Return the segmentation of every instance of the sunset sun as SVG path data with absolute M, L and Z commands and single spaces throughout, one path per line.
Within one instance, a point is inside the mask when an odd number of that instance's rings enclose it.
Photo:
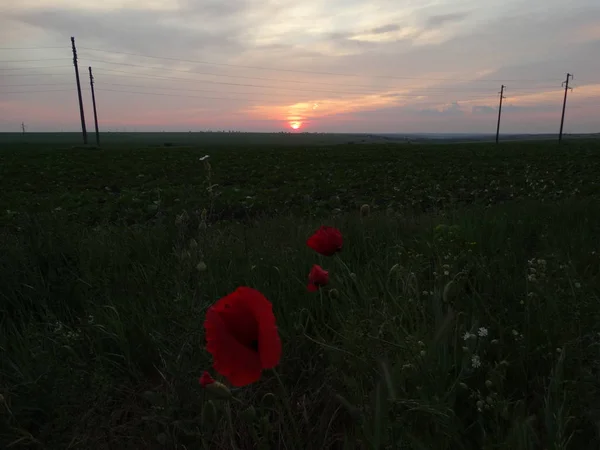
M 302 122 L 298 121 L 292 121 L 294 122 L 290 122 L 289 124 L 292 129 L 296 130 L 302 127 Z

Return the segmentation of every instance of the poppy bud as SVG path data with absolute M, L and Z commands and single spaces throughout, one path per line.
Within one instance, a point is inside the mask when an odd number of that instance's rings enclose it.
M 231 399 L 234 397 L 228 387 L 217 381 L 213 381 L 215 382 L 209 384 L 205 386 L 205 389 L 216 397 L 226 399 Z
M 261 418 L 260 422 L 260 426 L 261 434 L 264 436 L 269 436 L 271 433 L 272 429 L 271 424 L 267 415 L 265 415 Z
M 486 380 L 485 383 L 486 386 L 489 390 L 493 385 L 493 384 L 491 380 Z
M 261 404 L 266 407 L 273 406 L 276 404 L 277 400 L 274 394 L 272 393 L 267 393 L 262 397 Z
M 308 291 L 313 292 L 318 291 L 319 287 L 326 286 L 329 282 L 329 273 L 317 264 L 314 264 L 309 274 L 308 279 L 308 285 L 307 287 Z
M 189 217 L 187 212 L 185 209 L 181 214 L 176 216 L 175 223 L 177 225 L 182 225 L 186 223 Z
M 206 426 L 210 425 L 215 423 L 217 418 L 217 413 L 216 408 L 213 401 L 209 400 L 203 405 L 202 412 L 202 424 Z
M 394 264 L 389 271 L 388 276 L 390 277 L 397 272 L 400 266 L 399 264 Z
M 459 383 L 459 385 L 463 390 L 467 390 L 469 389 L 467 384 L 463 383 L 465 382 L 460 382 L 462 383 Z
M 366 217 L 370 215 L 370 206 L 367 204 L 363 204 L 360 209 L 360 213 L 361 217 Z
M 356 421 L 360 421 L 361 419 L 361 413 L 360 409 L 351 404 L 347 399 L 342 396 L 338 394 L 333 395 L 339 403 L 345 408 L 352 418 Z
M 167 442 L 167 437 L 165 433 L 160 433 L 156 436 L 156 440 L 163 446 L 165 446 Z
M 197 264 L 196 268 L 199 272 L 203 272 L 207 270 L 207 265 L 202 261 Z
M 328 294 L 329 294 L 329 298 L 332 300 L 338 299 L 340 295 L 339 296 L 339 291 L 336 289 L 331 289 Z
M 196 250 L 198 246 L 198 244 L 196 240 L 192 238 L 189 242 L 189 246 L 190 250 Z
M 447 303 L 455 297 L 457 292 L 457 287 L 456 283 L 452 280 L 445 285 L 443 292 L 443 300 L 446 304 Z
M 257 414 L 255 408 L 251 405 L 243 411 L 242 412 L 242 416 L 247 422 L 251 423 L 255 422 L 257 418 Z
M 204 388 L 209 385 L 215 382 L 215 381 L 209 373 L 208 371 L 204 371 L 202 375 L 199 379 L 199 381 L 200 385 Z

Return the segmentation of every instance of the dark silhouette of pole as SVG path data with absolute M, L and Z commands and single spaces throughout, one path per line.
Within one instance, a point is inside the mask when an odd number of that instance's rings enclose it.
M 78 69 L 77 53 L 75 45 L 75 38 L 71 37 L 72 48 L 73 56 L 73 62 L 75 70 L 77 90 L 78 92 L 78 96 L 81 122 L 83 139 L 84 144 L 87 144 L 87 133 L 86 129 L 84 112 L 79 74 Z
M 96 139 L 97 145 L 100 145 L 100 140 L 98 124 L 97 113 L 95 96 L 94 85 L 94 80 L 92 72 L 92 67 L 88 67 L 89 71 L 90 82 L 91 90 L 93 105 L 94 120 L 95 126 Z
M 21 127 L 22 131 L 22 135 L 24 136 L 26 131 L 26 124 L 25 126 L 24 122 L 22 122 Z
M 495 140 L 497 144 L 499 141 L 499 134 L 501 118 L 502 102 L 503 98 L 505 98 L 503 94 L 504 94 L 505 85 L 501 85 L 501 91 L 499 92 L 500 96 L 499 105 L 498 119 L 497 124 L 496 138 Z
M 562 111 L 562 112 L 559 135 L 559 144 L 562 140 L 563 130 L 565 111 L 566 107 L 567 95 L 568 90 L 570 89 L 568 83 L 569 85 L 569 78 L 573 79 L 573 75 L 569 73 L 567 73 L 567 77 L 565 82 L 562 83 L 565 87 L 564 97 Z

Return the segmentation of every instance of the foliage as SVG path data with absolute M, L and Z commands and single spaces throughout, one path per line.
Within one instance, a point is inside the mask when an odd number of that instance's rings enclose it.
M 549 144 L 414 146 L 347 146 L 265 149 L 138 149 L 5 151 L 0 154 L 2 227 L 0 234 L 0 448 L 46 448 L 409 449 L 592 449 L 599 438 L 600 402 L 598 348 L 600 341 L 600 215 L 597 177 L 600 161 L 597 142 L 574 142 L 560 147 Z M 197 383 L 211 361 L 205 347 L 203 323 L 207 307 L 240 285 L 256 287 L 272 302 L 284 349 L 277 373 L 265 371 L 259 382 L 233 391 L 236 401 L 217 398 Z M 305 245 L 308 237 L 322 224 L 338 227 L 345 237 L 342 253 L 332 257 L 319 256 Z M 329 272 L 329 284 L 314 293 L 307 292 L 307 274 L 315 262 Z M 208 152 L 210 165 L 197 159 Z M 363 204 L 370 204 L 369 214 L 360 211 Z

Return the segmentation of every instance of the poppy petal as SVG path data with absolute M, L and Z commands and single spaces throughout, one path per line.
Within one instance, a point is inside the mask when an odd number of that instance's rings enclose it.
M 319 288 L 315 284 L 311 283 L 310 282 L 307 286 L 307 290 L 310 292 L 316 292 Z
M 272 310 L 272 305 L 266 297 L 260 292 L 254 289 L 247 287 L 241 287 L 237 290 L 246 300 L 246 304 L 252 311 L 258 322 L 258 351 L 262 365 L 262 368 L 267 369 L 275 367 L 279 362 L 282 352 L 282 346 L 278 331 L 276 324 L 276 319 Z
M 341 232 L 335 228 L 327 226 L 321 226 L 313 235 L 308 238 L 307 243 L 308 246 L 317 252 L 325 256 L 331 256 L 337 252 L 342 250 L 343 242 L 343 238 Z
M 228 328 L 221 318 L 217 311 L 211 308 L 207 311 L 205 324 L 207 344 L 207 350 L 213 355 L 213 366 L 216 371 L 226 377 L 233 386 L 240 387 L 258 381 L 260 378 L 262 369 L 258 353 L 240 343 L 230 332 Z

